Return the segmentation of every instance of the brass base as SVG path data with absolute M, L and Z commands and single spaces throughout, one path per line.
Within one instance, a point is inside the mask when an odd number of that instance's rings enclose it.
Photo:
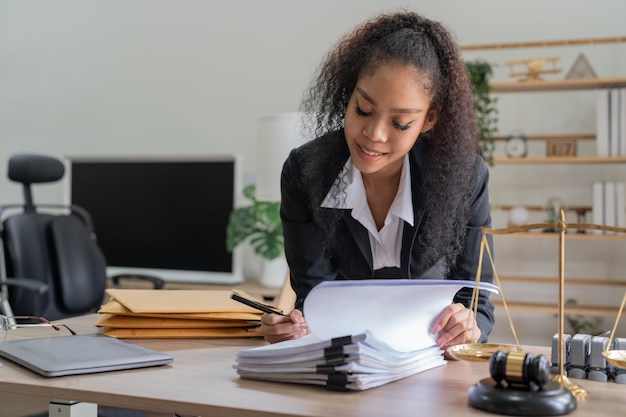
M 571 392 L 556 382 L 549 382 L 540 390 L 534 390 L 512 387 L 504 387 L 498 384 L 491 378 L 484 378 L 469 389 L 468 396 L 469 404 L 475 408 L 490 412 L 499 414 L 523 416 L 554 416 L 567 414 L 576 409 L 577 405 L 576 399 Z

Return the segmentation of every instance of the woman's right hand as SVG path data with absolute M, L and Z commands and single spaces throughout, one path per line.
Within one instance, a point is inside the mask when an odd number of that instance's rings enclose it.
M 294 308 L 288 315 L 268 314 L 264 314 L 261 318 L 261 325 L 258 330 L 270 344 L 286 340 L 297 339 L 308 334 L 309 332 L 307 324 L 300 310 Z

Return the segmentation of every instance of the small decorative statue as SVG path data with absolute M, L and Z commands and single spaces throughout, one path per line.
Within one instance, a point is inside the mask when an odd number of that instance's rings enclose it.
M 560 214 L 561 210 L 564 206 L 562 200 L 557 197 L 550 197 L 547 201 L 544 207 L 546 211 L 547 215 L 546 222 L 551 223 L 557 223 L 560 218 Z M 544 232 L 551 232 L 549 233 L 557 232 L 557 229 L 553 228 L 544 229 Z

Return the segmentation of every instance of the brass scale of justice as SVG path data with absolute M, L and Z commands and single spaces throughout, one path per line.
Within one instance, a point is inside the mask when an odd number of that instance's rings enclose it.
M 480 248 L 478 266 L 475 279 L 476 283 L 473 292 L 470 306 L 476 316 L 478 300 L 478 287 L 485 249 L 493 270 L 494 280 L 499 292 L 516 345 L 480 343 L 461 344 L 450 347 L 447 351 L 453 357 L 460 360 L 487 362 L 497 352 L 523 353 L 509 311 L 487 239 L 487 235 L 497 235 L 517 233 L 540 229 L 548 229 L 555 230 L 559 235 L 559 249 L 558 322 L 558 374 L 553 377 L 552 381 L 567 389 L 576 399 L 583 399 L 589 397 L 589 392 L 584 388 L 568 379 L 564 372 L 563 344 L 564 324 L 564 289 L 565 285 L 564 268 L 565 235 L 568 227 L 574 229 L 590 229 L 626 233 L 626 228 L 584 223 L 566 223 L 564 211 L 560 210 L 560 221 L 522 225 L 513 227 L 498 229 L 482 228 L 483 234 Z M 605 350 L 601 355 L 612 365 L 619 368 L 626 369 L 626 350 L 610 350 L 616 330 L 626 302 L 626 292 L 625 292 Z M 516 361 L 524 360 L 517 357 Z

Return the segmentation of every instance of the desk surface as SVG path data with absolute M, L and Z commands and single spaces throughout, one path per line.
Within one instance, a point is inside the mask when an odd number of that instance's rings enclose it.
M 169 353 L 174 356 L 174 364 L 152 368 L 53 378 L 44 378 L 5 359 L 0 370 L 0 392 L 19 394 L 54 399 L 93 402 L 103 405 L 167 413 L 208 416 L 307 416 L 316 417 L 381 416 L 450 415 L 459 416 L 490 415 L 467 405 L 467 390 L 479 380 L 489 375 L 486 363 L 453 361 L 443 366 L 371 390 L 359 392 L 332 392 L 320 387 L 240 379 L 232 367 L 237 350 L 265 343 L 257 339 L 180 339 L 176 340 L 142 340 L 133 342 L 149 348 Z M 576 380 L 590 391 L 590 398 L 580 402 L 573 416 L 622 415 L 626 406 L 626 385 Z M 97 317 L 93 315 L 64 321 L 80 334 L 98 331 L 94 324 Z M 40 329 L 19 329 L 10 331 L 10 338 L 42 336 Z

